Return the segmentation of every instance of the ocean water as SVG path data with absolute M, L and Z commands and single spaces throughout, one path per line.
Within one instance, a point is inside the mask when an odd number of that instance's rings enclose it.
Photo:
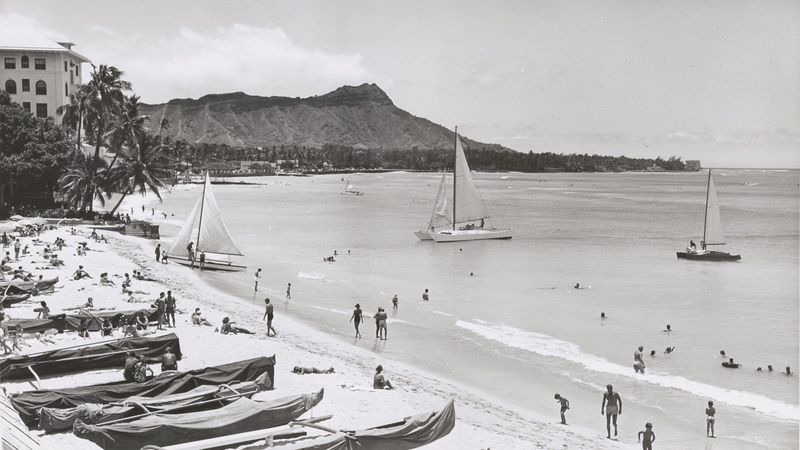
M 605 435 L 604 418 L 598 414 L 605 384 L 612 383 L 625 401 L 620 421 L 621 440 L 631 441 L 647 421 L 654 422 L 661 445 L 683 448 L 705 445 L 705 402 L 715 400 L 720 448 L 798 448 L 798 377 L 779 374 L 786 365 L 799 370 L 799 317 L 800 171 L 715 170 L 727 251 L 743 255 L 739 263 L 709 263 L 678 260 L 674 253 L 701 239 L 706 180 L 704 173 L 539 174 L 481 173 L 473 174 L 496 224 L 514 229 L 512 240 L 442 244 L 418 241 L 411 233 L 428 223 L 440 175 L 430 173 L 353 174 L 347 177 L 364 196 L 341 195 L 343 184 L 338 176 L 263 178 L 261 186 L 213 186 L 229 228 L 245 254 L 248 273 L 203 275 L 213 284 L 261 305 L 266 295 L 277 301 L 275 326 L 280 334 L 280 314 L 295 316 L 349 343 L 401 360 L 475 387 L 524 409 L 558 413 L 553 393 L 558 392 L 572 401 L 568 419 Z M 389 313 L 389 340 L 374 340 L 374 322 L 362 325 L 363 338 L 357 340 L 348 319 L 356 302 L 369 318 L 382 305 Z M 160 207 L 180 220 L 188 214 L 199 191 L 171 192 Z M 646 357 L 647 374 L 634 374 L 631 356 L 638 345 L 656 350 L 655 358 Z M 739 370 L 721 368 L 721 348 L 744 366 Z M 264 269 L 260 294 L 252 292 L 253 274 L 257 267 Z M 161 233 L 167 242 L 178 230 L 166 224 Z M 777 373 L 756 373 L 756 366 L 774 365 Z M 399 311 L 391 311 L 391 296 L 400 296 Z M 292 301 L 284 301 L 286 284 L 292 282 Z M 420 301 L 423 289 L 430 288 L 431 302 Z M 677 347 L 672 355 L 662 354 L 667 345 Z M 322 262 L 337 250 L 336 263 Z M 661 332 L 670 323 L 673 333 Z

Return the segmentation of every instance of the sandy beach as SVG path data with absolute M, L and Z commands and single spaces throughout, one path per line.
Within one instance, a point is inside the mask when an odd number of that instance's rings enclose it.
M 410 366 L 386 360 L 356 347 L 341 342 L 281 314 L 284 300 L 276 300 L 275 337 L 267 337 L 262 308 L 209 287 L 194 272 L 176 264 L 163 265 L 154 261 L 153 252 L 156 242 L 103 231 L 109 243 L 95 243 L 89 237 L 91 228 L 79 225 L 74 236 L 68 226 L 45 232 L 39 237 L 43 243 L 53 243 L 58 236 L 66 240 L 67 246 L 59 254 L 66 264 L 58 269 L 37 270 L 46 265 L 41 256 L 44 245 L 33 245 L 32 238 L 23 238 L 23 244 L 30 244 L 31 254 L 20 258 L 19 265 L 45 277 L 58 275 L 60 279 L 53 294 L 33 297 L 31 301 L 5 309 L 12 318 L 33 318 L 39 301 L 46 300 L 53 314 L 85 303 L 88 297 L 93 297 L 96 308 L 137 309 L 150 303 L 125 303 L 119 285 L 124 273 L 139 270 L 159 281 L 134 281 L 132 288 L 148 293 L 136 295 L 143 300 L 154 300 L 160 292 L 171 290 L 177 299 L 177 327 L 159 333 L 175 332 L 180 337 L 184 358 L 178 365 L 181 370 L 200 368 L 260 356 L 277 355 L 275 390 L 257 394 L 255 399 L 268 399 L 325 388 L 325 399 L 311 413 L 315 416 L 333 414 L 327 426 L 354 429 L 387 423 L 416 413 L 437 410 L 449 399 L 455 399 L 458 422 L 450 435 L 426 448 L 437 449 L 468 448 L 622 448 L 627 444 L 606 440 L 599 430 L 556 424 L 557 408 L 554 404 L 552 417 L 539 416 L 528 411 L 521 411 L 481 393 Z M 104 370 L 43 379 L 41 388 L 69 387 L 121 380 L 121 370 Z M 42 344 L 31 337 L 24 353 L 28 353 L 102 340 L 97 332 L 85 340 L 70 332 L 55 336 L 56 344 Z M 70 434 L 41 435 L 34 431 L 44 448 L 84 449 L 93 445 Z M 374 368 L 380 363 L 397 389 L 388 391 L 373 390 L 371 384 Z M 254 331 L 254 335 L 222 335 L 213 331 L 227 315 L 239 326 Z M 335 368 L 335 375 L 298 375 L 290 373 L 294 366 Z M 191 326 L 190 314 L 197 306 L 215 327 Z M 28 383 L 3 383 L 9 393 L 31 390 Z M 81 264 L 93 278 L 74 281 L 70 276 Z M 117 286 L 100 286 L 98 280 L 101 272 L 107 271 Z M 88 242 L 90 250 L 85 256 L 78 256 L 75 249 L 80 241 Z M 115 337 L 121 337 L 121 331 L 115 331 Z

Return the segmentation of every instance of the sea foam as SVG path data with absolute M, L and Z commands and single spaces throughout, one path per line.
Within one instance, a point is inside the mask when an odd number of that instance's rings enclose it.
M 519 329 L 501 324 L 495 324 L 478 320 L 471 322 L 457 320 L 456 326 L 488 339 L 501 343 L 510 347 L 518 348 L 545 356 L 560 358 L 581 365 L 589 370 L 621 376 L 687 392 L 697 396 L 736 406 L 745 407 L 775 418 L 794 421 L 800 420 L 800 407 L 750 392 L 731 390 L 691 380 L 684 377 L 660 373 L 651 373 L 640 375 L 633 372 L 632 367 L 623 366 L 593 355 L 582 352 L 578 345 L 543 334 Z

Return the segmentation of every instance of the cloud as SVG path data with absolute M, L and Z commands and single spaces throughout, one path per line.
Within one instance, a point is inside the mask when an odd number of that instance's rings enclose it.
M 96 64 L 107 64 L 116 66 L 125 72 L 126 79 L 132 83 L 135 92 L 148 102 L 160 102 L 179 97 L 199 97 L 206 94 L 242 91 L 250 94 L 267 95 L 307 96 L 326 92 L 344 84 L 359 84 L 372 80 L 360 54 L 333 54 L 321 50 L 304 48 L 294 43 L 281 28 L 234 25 L 201 32 L 184 26 L 171 34 L 158 37 L 142 34 L 120 35 L 105 27 L 88 27 L 89 40 L 80 43 L 81 50 Z

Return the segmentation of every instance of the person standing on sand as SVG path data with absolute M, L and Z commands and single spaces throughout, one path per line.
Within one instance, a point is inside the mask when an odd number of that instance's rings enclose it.
M 165 300 L 166 308 L 166 320 L 167 326 L 175 328 L 176 326 L 175 312 L 176 308 L 176 300 L 173 296 L 171 290 L 167 290 L 167 296 Z
M 398 295 L 396 293 L 392 299 L 393 309 L 396 310 L 398 309 L 399 303 Z
M 360 304 L 357 303 L 350 319 L 351 322 L 354 322 L 355 330 L 355 338 L 360 338 L 362 337 L 359 330 L 359 326 L 362 320 L 362 311 L 360 308 Z
M 376 339 L 380 339 L 380 333 L 379 335 L 380 329 L 380 322 L 379 315 L 382 309 L 379 307 L 377 311 L 373 317 L 375 319 L 376 331 Z
M 286 300 L 291 300 L 291 283 L 288 283 L 286 291 Z
M 714 428 L 715 422 L 715 412 L 716 414 L 715 408 L 713 405 L 713 401 L 708 401 L 708 406 L 705 411 L 707 417 L 706 418 L 707 437 L 715 438 L 715 432 Z
M 204 270 L 205 266 L 206 255 L 204 251 L 203 250 L 200 254 L 200 258 L 199 261 L 200 261 L 199 265 L 199 269 L 202 271 Z
M 652 430 L 652 424 L 648 422 L 645 426 L 645 430 L 638 433 L 638 441 L 642 443 L 643 450 L 652 450 L 652 444 L 656 439 L 656 437 Z
M 554 395 L 554 399 L 560 402 L 560 410 L 561 424 L 567 425 L 565 417 L 566 412 L 569 408 L 569 401 L 557 393 Z
M 273 306 L 270 302 L 270 298 L 265 298 L 265 307 L 266 305 L 264 317 L 267 321 L 267 336 L 272 337 L 276 336 L 276 332 L 272 326 L 272 322 L 274 317 Z M 272 333 L 270 336 L 270 331 Z
M 17 239 L 14 244 L 15 260 L 18 261 L 19 259 L 19 255 L 21 248 L 20 240 L 18 239 Z
M 161 259 L 161 247 L 160 243 L 156 245 L 155 252 L 155 258 L 156 262 L 159 262 Z
M 425 301 L 429 301 L 429 290 L 426 288 L 423 293 L 422 296 L 422 300 Z
M 604 393 L 601 408 L 601 415 L 606 415 L 606 423 L 608 438 L 611 439 L 610 429 L 612 418 L 615 432 L 615 438 L 618 434 L 617 423 L 617 417 L 622 414 L 622 400 L 618 393 L 614 392 L 612 384 L 607 384 L 607 393 Z
M 193 263 L 194 257 L 194 246 L 193 242 L 189 242 L 189 243 L 186 248 L 187 249 L 188 257 L 189 261 L 192 261 Z
M 379 336 L 381 340 L 386 340 L 388 336 L 388 332 L 387 325 L 388 316 L 385 311 L 384 308 L 380 307 L 378 312 L 376 316 L 378 321 Z
M 161 292 L 158 299 L 154 302 L 157 309 L 157 330 L 163 330 L 162 325 L 165 320 L 166 304 L 166 300 L 164 292 Z
M 261 268 L 258 268 L 254 276 L 254 291 L 258 292 L 258 285 L 260 278 L 260 274 L 262 270 Z

